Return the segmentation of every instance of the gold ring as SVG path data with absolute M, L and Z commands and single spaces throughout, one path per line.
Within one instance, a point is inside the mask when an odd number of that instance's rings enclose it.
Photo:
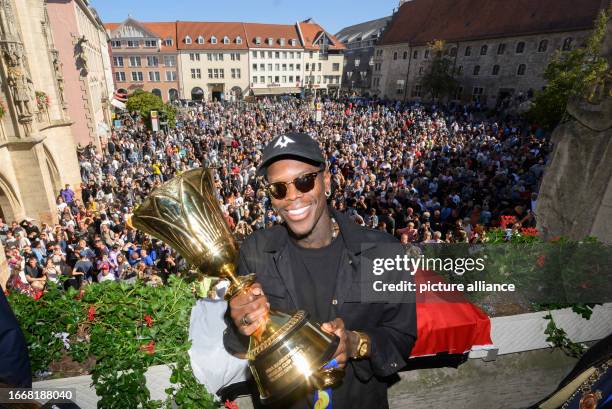
M 252 323 L 250 319 L 248 318 L 248 314 L 245 314 L 241 319 L 241 325 L 247 327 L 245 326 L 249 326 Z

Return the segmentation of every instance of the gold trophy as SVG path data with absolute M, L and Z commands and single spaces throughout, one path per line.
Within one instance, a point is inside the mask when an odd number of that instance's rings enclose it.
M 236 276 L 237 245 L 223 217 L 216 195 L 212 174 L 208 169 L 198 168 L 183 173 L 154 190 L 135 211 L 132 218 L 133 226 L 167 243 L 177 251 L 203 274 L 229 280 L 230 285 L 225 296 L 228 300 L 242 292 L 246 292 L 255 281 L 255 274 Z M 308 312 L 300 310 L 291 315 L 283 312 L 271 310 L 265 321 L 250 338 L 247 356 L 249 366 L 256 382 L 263 402 L 269 402 L 282 397 L 304 384 L 320 389 L 335 385 L 343 377 L 343 370 L 323 367 L 331 360 L 339 342 L 338 337 L 322 330 L 319 324 L 308 321 Z

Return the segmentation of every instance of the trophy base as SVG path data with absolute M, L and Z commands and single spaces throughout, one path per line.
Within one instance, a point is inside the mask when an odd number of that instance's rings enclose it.
M 252 336 L 247 357 L 249 361 L 249 366 L 257 384 L 262 403 L 268 404 L 283 398 L 304 384 L 311 389 L 319 389 L 329 387 L 339 382 L 342 378 L 344 371 L 336 368 L 323 368 L 333 357 L 339 343 L 339 337 L 322 330 L 319 324 L 310 322 L 306 311 L 298 311 L 292 315 L 277 311 L 270 311 L 270 316 L 260 340 Z

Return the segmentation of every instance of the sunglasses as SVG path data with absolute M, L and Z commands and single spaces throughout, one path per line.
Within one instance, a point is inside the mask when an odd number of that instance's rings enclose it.
M 281 200 L 285 198 L 287 194 L 289 185 L 292 184 L 294 185 L 296 189 L 302 193 L 306 193 L 310 191 L 314 188 L 316 179 L 319 173 L 323 172 L 323 169 L 315 172 L 308 173 L 298 177 L 291 181 L 287 182 L 276 182 L 269 184 L 266 188 L 267 192 L 273 197 L 278 200 Z

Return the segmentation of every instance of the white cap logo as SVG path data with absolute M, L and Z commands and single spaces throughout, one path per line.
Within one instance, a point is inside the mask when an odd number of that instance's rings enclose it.
M 286 148 L 289 143 L 294 143 L 295 141 L 284 135 L 283 134 L 277 141 L 274 146 L 276 148 Z

